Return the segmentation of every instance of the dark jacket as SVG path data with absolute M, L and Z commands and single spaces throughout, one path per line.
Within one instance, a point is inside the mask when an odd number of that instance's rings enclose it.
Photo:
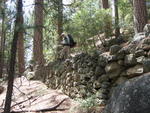
M 62 42 L 60 43 L 64 46 L 68 46 L 73 47 L 76 45 L 76 42 L 75 42 L 70 34 L 69 34 L 64 37 Z

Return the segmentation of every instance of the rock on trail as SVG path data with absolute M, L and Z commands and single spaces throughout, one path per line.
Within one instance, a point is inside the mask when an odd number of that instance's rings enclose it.
M 77 103 L 75 102 L 67 96 L 60 91 L 49 89 L 48 88 L 45 84 L 39 81 L 29 81 L 24 77 L 20 77 L 22 78 L 16 78 L 14 84 L 14 88 L 12 100 L 12 105 L 11 103 L 12 108 L 11 110 L 16 112 L 19 111 L 23 111 L 38 110 L 43 109 L 50 108 L 57 105 L 58 104 L 62 101 L 64 100 L 61 105 L 56 108 L 56 110 L 47 112 L 45 113 L 69 113 L 70 108 L 77 105 Z M 4 108 L 4 103 L 6 92 L 7 85 L 5 84 L 2 86 L 4 87 L 4 91 L 0 94 L 0 108 Z M 1 109 L 0 109 L 1 110 L 0 112 L 4 111 Z

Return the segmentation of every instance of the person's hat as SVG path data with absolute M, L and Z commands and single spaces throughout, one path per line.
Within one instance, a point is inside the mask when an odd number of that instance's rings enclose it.
M 65 33 L 62 33 L 61 36 L 62 37 L 66 35 Z

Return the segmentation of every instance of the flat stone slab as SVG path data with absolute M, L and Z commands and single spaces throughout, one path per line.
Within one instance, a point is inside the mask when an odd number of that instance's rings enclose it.
M 14 84 L 14 88 L 12 100 L 12 105 L 11 103 L 12 108 L 11 110 L 15 112 L 23 111 L 38 110 L 44 109 L 51 108 L 55 106 L 61 102 L 62 102 L 61 105 L 56 108 L 56 110 L 47 112 L 45 113 L 68 113 L 71 107 L 71 106 L 75 106 L 78 104 L 75 102 L 67 96 L 60 91 L 49 89 L 48 88 L 45 84 L 39 81 L 30 81 L 25 78 L 26 77 L 22 77 L 20 78 L 16 78 Z M 3 86 L 4 87 L 4 91 L 0 94 L 0 112 L 4 111 L 1 109 L 4 108 L 4 103 L 6 94 L 6 90 L 7 86 L 5 83 Z

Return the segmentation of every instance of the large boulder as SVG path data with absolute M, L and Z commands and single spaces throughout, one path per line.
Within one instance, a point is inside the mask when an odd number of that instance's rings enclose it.
M 104 111 L 104 113 L 150 113 L 150 106 L 149 108 L 150 102 L 150 73 L 148 73 L 139 77 L 137 77 L 126 82 L 118 86 L 114 91 L 111 98 L 110 97 L 109 103 L 106 107 Z

